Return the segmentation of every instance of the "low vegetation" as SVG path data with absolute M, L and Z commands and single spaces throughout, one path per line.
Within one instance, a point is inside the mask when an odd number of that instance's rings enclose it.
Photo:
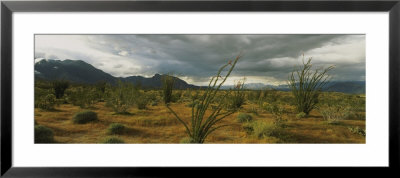
M 35 143 L 53 143 L 54 141 L 54 135 L 53 131 L 49 128 L 42 125 L 35 125 L 34 131 Z
M 95 112 L 91 111 L 81 111 L 83 112 L 79 112 L 75 114 L 73 118 L 73 122 L 76 124 L 85 124 L 90 122 L 97 121 L 98 119 L 97 114 Z
M 123 134 L 125 132 L 126 128 L 123 124 L 117 123 L 114 123 L 110 124 L 110 125 L 108 129 L 108 133 L 111 134 Z
M 120 144 L 125 143 L 123 140 L 117 137 L 107 137 L 107 139 L 106 137 L 102 143 L 109 144 Z
M 130 83 L 126 82 L 118 81 L 117 86 L 113 87 L 111 87 L 108 91 L 107 106 L 113 109 L 115 113 L 119 114 L 123 114 L 128 112 L 127 111 L 130 107 L 134 105 L 135 101 L 135 97 L 139 96 L 138 95 L 138 92 L 136 88 Z
M 244 113 L 239 113 L 237 117 L 237 120 L 242 123 L 245 122 L 249 122 L 253 120 L 253 118 L 250 114 Z

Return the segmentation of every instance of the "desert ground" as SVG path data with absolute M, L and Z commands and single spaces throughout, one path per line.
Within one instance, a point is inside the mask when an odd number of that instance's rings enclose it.
M 326 103 L 328 99 L 338 107 L 330 113 L 325 113 L 323 109 L 313 109 L 308 116 L 299 116 L 292 101 L 293 97 L 290 91 L 245 91 L 244 103 L 236 112 L 223 119 L 216 125 L 227 125 L 216 130 L 207 137 L 204 143 L 212 144 L 217 143 L 262 143 L 266 144 L 273 143 L 365 143 L 365 130 L 366 126 L 365 117 L 365 95 L 348 94 L 331 92 L 323 92 L 320 96 L 320 103 Z M 50 110 L 35 108 L 35 125 L 44 126 L 52 130 L 54 137 L 52 143 L 108 143 L 107 139 L 116 139 L 126 143 L 153 143 L 166 144 L 187 143 L 188 137 L 183 126 L 167 108 L 162 101 L 161 91 L 151 90 L 142 93 L 155 96 L 143 109 L 139 109 L 133 105 L 124 113 L 117 113 L 101 99 L 85 107 L 75 105 L 65 99 L 57 104 Z M 169 105 L 184 121 L 190 125 L 192 96 L 194 91 L 185 90 L 173 92 L 177 99 Z M 82 124 L 77 124 L 73 120 L 75 114 L 84 111 L 94 111 L 97 115 L 98 120 Z M 110 126 L 113 122 L 124 126 L 118 133 L 110 133 Z M 271 105 L 281 109 L 278 113 L 271 109 Z M 74 88 L 67 89 L 71 94 Z M 279 126 L 275 123 L 280 119 Z M 207 110 L 206 115 L 211 113 Z M 337 119 L 332 119 L 335 115 Z M 239 119 L 244 117 L 249 119 Z

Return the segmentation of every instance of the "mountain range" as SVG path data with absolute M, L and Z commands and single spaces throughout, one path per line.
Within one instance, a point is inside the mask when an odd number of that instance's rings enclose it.
M 152 77 L 148 78 L 141 76 L 115 77 L 81 60 L 61 60 L 43 59 L 36 62 L 34 67 L 35 71 L 35 78 L 46 80 L 50 80 L 63 79 L 71 81 L 71 82 L 92 84 L 103 81 L 114 84 L 119 80 L 136 84 L 140 84 L 144 88 L 161 88 L 162 84 L 162 75 L 156 74 Z M 365 93 L 365 81 L 333 81 L 328 83 L 323 90 L 347 93 L 356 93 L 358 94 Z M 271 85 L 260 83 L 246 83 L 244 87 L 247 89 L 257 90 L 262 89 L 274 89 L 284 91 L 289 91 L 289 87 L 286 85 Z M 196 86 L 188 83 L 174 76 L 175 81 L 174 88 L 178 89 L 199 88 L 202 86 Z M 234 87 L 231 85 L 226 85 L 221 89 L 228 89 Z
M 98 82 L 103 81 L 113 84 L 116 84 L 118 80 L 126 82 L 130 82 L 134 84 L 138 84 L 145 88 L 161 88 L 162 84 L 162 76 L 164 75 L 156 74 L 150 78 L 146 78 L 142 76 L 115 77 L 81 60 L 69 60 L 71 59 L 61 60 L 43 59 L 36 62 L 34 67 L 35 71 L 35 78 L 46 80 L 52 80 L 63 79 L 68 80 L 75 83 L 79 83 L 94 84 Z M 178 89 L 195 88 L 199 88 L 198 86 L 192 85 L 174 76 L 174 88 Z

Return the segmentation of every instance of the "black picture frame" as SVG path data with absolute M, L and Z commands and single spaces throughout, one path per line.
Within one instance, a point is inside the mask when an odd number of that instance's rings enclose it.
M 306 1 L 301 1 L 2 1 L 1 4 L 1 175 L 7 177 L 120 177 L 143 176 L 156 176 L 177 175 L 183 171 L 196 173 L 196 175 L 210 171 L 228 172 L 231 174 L 239 173 L 244 168 L 200 168 L 209 170 L 204 171 L 199 168 L 163 168 L 159 167 L 155 168 L 107 167 L 98 168 L 94 167 L 56 168 L 28 168 L 13 167 L 12 162 L 12 68 L 12 24 L 13 12 L 97 12 L 156 11 L 169 12 L 200 11 L 204 12 L 221 11 L 231 12 L 238 11 L 261 12 L 265 11 L 284 12 L 311 12 L 316 11 L 327 12 L 389 12 L 389 126 L 389 167 L 371 168 L 355 168 L 357 172 L 375 170 L 392 171 L 399 168 L 399 143 L 400 127 L 399 123 L 400 113 L 400 88 L 399 84 L 400 78 L 400 0 L 388 1 Z M 271 168 L 251 168 L 251 173 L 265 173 L 265 169 L 271 170 Z M 288 168 L 295 169 L 299 172 L 305 173 L 311 170 L 307 169 L 301 171 L 297 168 Z M 290 172 L 275 167 L 278 171 L 283 173 Z M 339 174 L 341 173 L 329 170 L 329 174 Z M 329 168 L 318 168 L 321 169 L 331 169 Z

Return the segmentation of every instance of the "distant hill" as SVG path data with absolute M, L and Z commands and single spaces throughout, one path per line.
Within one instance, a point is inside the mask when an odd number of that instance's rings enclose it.
M 43 59 L 38 62 L 36 62 L 34 67 L 35 71 L 35 77 L 48 80 L 63 79 L 71 81 L 78 83 L 87 83 L 92 84 L 101 81 L 105 81 L 111 83 L 116 83 L 116 78 L 109 74 L 102 71 L 83 61 L 79 60 L 62 60 L 64 61 L 56 60 L 47 60 Z
M 162 87 L 162 76 L 164 76 L 165 75 L 155 74 L 154 76 L 150 78 L 146 78 L 141 76 L 132 76 L 124 78 L 119 78 L 123 81 L 125 81 L 130 82 L 135 84 L 139 84 L 143 87 L 150 88 L 157 88 L 157 89 Z M 174 77 L 174 88 L 177 89 L 197 88 L 199 88 L 198 86 L 192 85 L 176 77 Z
M 145 88 L 161 88 L 162 84 L 162 75 L 156 74 L 150 78 L 146 78 L 141 76 L 119 77 L 115 77 L 83 61 L 79 60 L 50 60 L 43 59 L 35 63 L 34 70 L 35 68 L 35 77 L 40 79 L 49 80 L 63 79 L 71 81 L 77 83 L 83 83 L 92 84 L 96 83 L 100 81 L 105 81 L 109 83 L 114 84 L 119 80 L 133 83 L 134 84 L 139 84 Z M 174 88 L 180 89 L 193 88 L 198 88 L 200 87 L 192 85 L 176 77 L 175 78 Z
M 93 84 L 101 81 L 105 81 L 114 84 L 119 80 L 133 83 L 134 84 L 139 84 L 144 88 L 161 88 L 162 84 L 161 78 L 164 75 L 156 74 L 152 77 L 148 78 L 141 76 L 115 77 L 81 60 L 48 60 L 44 59 L 35 63 L 35 78 L 46 80 L 65 79 L 77 83 L 84 83 Z M 347 93 L 361 94 L 365 93 L 365 81 L 333 81 L 328 83 L 324 90 L 325 91 L 331 91 Z M 269 88 L 270 89 L 274 89 L 282 91 L 289 91 L 289 87 L 286 85 L 269 85 L 261 83 L 245 83 L 245 89 L 257 90 Z M 174 88 L 179 89 L 196 88 L 200 88 L 200 86 L 196 86 L 188 83 L 174 76 L 175 80 Z M 221 87 L 224 89 L 229 89 L 234 87 L 231 85 L 226 85 Z
M 366 92 L 366 88 L 365 81 L 330 81 L 323 89 L 323 91 L 342 92 L 342 93 L 363 94 Z M 256 90 L 269 89 L 273 89 L 283 91 L 288 91 L 290 90 L 288 86 L 289 85 L 268 85 L 260 83 L 245 83 L 244 87 L 245 89 Z M 233 88 L 233 85 L 227 85 L 222 88 L 224 89 L 229 89 Z
M 331 81 L 333 82 L 329 82 L 325 88 L 325 91 L 331 91 L 347 93 L 360 94 L 365 94 L 366 90 L 366 85 L 365 81 Z

